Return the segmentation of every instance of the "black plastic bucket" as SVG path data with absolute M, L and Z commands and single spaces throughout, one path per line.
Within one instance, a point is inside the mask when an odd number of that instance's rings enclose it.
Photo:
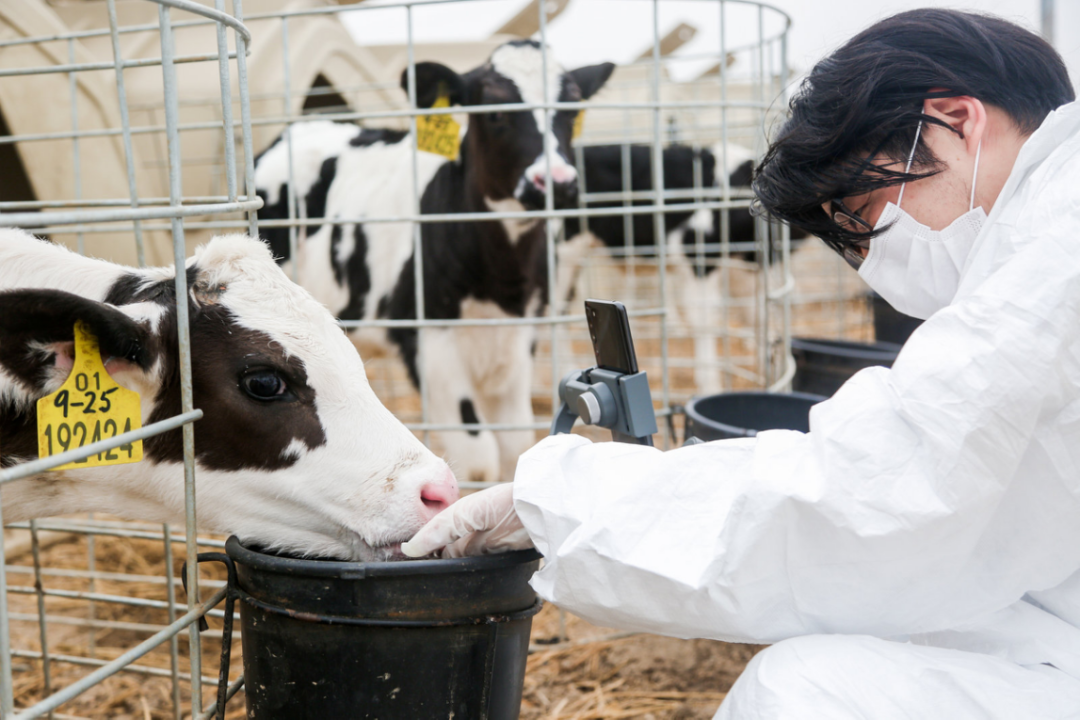
M 863 368 L 874 366 L 891 367 L 901 349 L 900 345 L 883 342 L 869 344 L 847 341 L 804 338 L 793 338 L 791 346 L 796 365 L 796 371 L 792 383 L 793 391 L 832 396 L 850 377 Z
M 873 321 L 876 341 L 881 342 L 894 343 L 902 346 L 914 331 L 922 324 L 923 320 L 903 314 L 896 310 L 881 296 L 874 291 L 872 298 Z
M 686 405 L 686 437 L 696 437 L 704 441 L 755 436 L 760 431 L 774 429 L 809 430 L 809 409 L 826 397 L 804 393 L 778 394 L 755 391 L 750 392 L 733 392 L 695 398 Z
M 254 720 L 346 719 L 413 720 L 428 718 L 513 720 L 519 715 L 532 619 L 541 604 L 528 582 L 539 566 L 540 554 L 533 550 L 461 559 L 364 563 L 295 559 L 266 554 L 244 547 L 235 536 L 228 539 L 225 550 L 235 566 L 235 596 L 240 605 L 247 717 Z

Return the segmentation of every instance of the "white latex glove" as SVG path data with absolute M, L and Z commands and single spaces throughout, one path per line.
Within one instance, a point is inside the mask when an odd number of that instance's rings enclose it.
M 516 514 L 513 502 L 513 484 L 507 483 L 469 495 L 456 502 L 430 520 L 412 539 L 400 547 L 405 555 L 415 558 L 433 555 L 444 558 L 452 558 L 497 553 L 534 547 L 533 542 Z

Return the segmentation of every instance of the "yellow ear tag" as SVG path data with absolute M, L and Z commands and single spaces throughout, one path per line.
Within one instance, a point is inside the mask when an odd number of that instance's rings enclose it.
M 420 116 L 416 117 L 417 137 L 417 146 L 419 150 L 441 155 L 455 161 L 458 157 L 460 144 L 460 126 L 449 113 L 433 115 Z M 451 107 L 448 95 L 440 94 L 432 107 L 437 108 Z
M 572 140 L 576 140 L 582 135 L 585 116 L 585 110 L 583 109 L 578 111 L 573 123 L 572 132 Z
M 74 364 L 69 376 L 59 390 L 37 401 L 39 457 L 48 457 L 141 428 L 140 395 L 119 385 L 110 377 L 102 363 L 98 342 L 80 320 L 74 325 Z M 140 462 L 143 454 L 142 441 L 137 441 L 53 469 L 71 469 Z

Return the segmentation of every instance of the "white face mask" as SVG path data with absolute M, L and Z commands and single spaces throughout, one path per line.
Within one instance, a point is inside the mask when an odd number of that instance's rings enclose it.
M 981 145 L 981 140 L 976 153 L 969 211 L 940 231 L 933 231 L 899 208 L 904 190 L 902 186 L 896 205 L 890 202 L 883 211 L 874 229 L 888 228 L 871 240 L 868 255 L 858 272 L 865 281 L 899 312 L 924 320 L 949 304 L 957 292 L 961 270 L 986 218 L 983 208 L 974 208 L 974 195 Z M 905 171 L 909 173 L 921 129 L 920 121 Z

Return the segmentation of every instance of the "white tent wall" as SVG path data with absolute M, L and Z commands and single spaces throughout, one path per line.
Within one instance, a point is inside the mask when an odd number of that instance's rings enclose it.
M 16 151 L 25 169 L 36 200 L 40 201 L 123 197 L 127 195 L 124 155 L 120 136 L 82 137 L 78 140 L 80 172 L 76 175 L 73 142 L 70 138 L 17 143 Z M 72 132 L 71 77 L 60 73 L 0 78 L 0 108 L 12 136 Z M 81 72 L 74 75 L 78 125 L 81 130 L 119 128 L 114 76 L 111 71 Z M 0 39 L 10 41 L 25 37 L 51 36 L 68 30 L 63 21 L 48 4 L 31 0 L 1 0 L 0 5 Z M 0 65 L 5 69 L 66 65 L 70 61 L 67 41 L 44 44 L 12 45 L 0 48 Z M 87 253 L 134 265 L 137 255 L 129 232 L 86 234 L 82 239 Z M 73 41 L 71 46 L 76 62 L 89 62 L 93 56 L 81 42 Z M 75 248 L 81 239 L 69 232 L 51 234 L 53 240 Z

